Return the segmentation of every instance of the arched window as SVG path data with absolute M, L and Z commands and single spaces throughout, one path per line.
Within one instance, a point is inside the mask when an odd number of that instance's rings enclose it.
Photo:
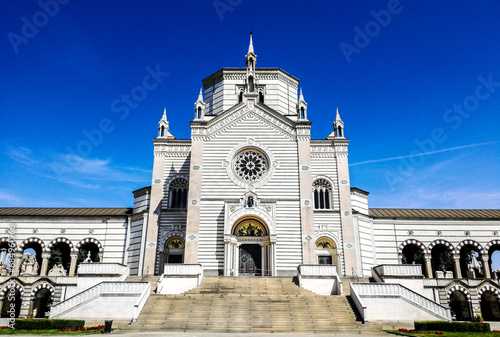
M 259 101 L 260 103 L 264 103 L 264 96 L 261 90 L 259 93 Z
M 198 107 L 197 112 L 197 119 L 200 119 L 201 117 L 202 111 L 201 107 Z
M 238 103 L 241 103 L 243 100 L 243 93 L 241 90 L 238 97 Z
M 331 184 L 325 179 L 316 179 L 313 184 L 314 206 L 315 209 L 331 209 L 331 199 L 332 191 Z
M 181 178 L 179 178 L 172 181 L 169 186 L 169 202 L 170 208 L 183 209 L 187 208 L 188 191 L 189 185 L 188 180 Z

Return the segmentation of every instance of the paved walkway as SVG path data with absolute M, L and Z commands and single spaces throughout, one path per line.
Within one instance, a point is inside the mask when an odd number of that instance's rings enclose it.
M 287 333 L 283 334 L 275 333 L 258 333 L 254 334 L 246 333 L 189 333 L 167 332 L 146 332 L 142 333 L 112 333 L 110 337 L 113 335 L 123 337 L 133 337 L 137 336 L 144 337 L 209 337 L 267 337 L 288 336 L 309 337 L 341 337 L 362 336 L 361 335 L 357 334 L 291 334 Z M 362 334 L 363 336 L 368 337 L 380 337 L 381 335 Z M 391 334 L 387 334 L 387 336 L 395 336 Z

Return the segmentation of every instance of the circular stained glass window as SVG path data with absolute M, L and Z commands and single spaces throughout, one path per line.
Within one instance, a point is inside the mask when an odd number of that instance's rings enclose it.
M 237 154 L 235 158 L 233 163 L 233 167 L 237 177 L 243 180 L 248 181 L 258 181 L 264 176 L 268 169 L 267 159 L 263 154 L 254 150 L 247 150 Z

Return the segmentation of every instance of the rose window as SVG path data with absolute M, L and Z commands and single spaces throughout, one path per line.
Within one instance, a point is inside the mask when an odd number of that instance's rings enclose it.
M 266 157 L 262 154 L 254 150 L 250 150 L 239 153 L 234 160 L 234 169 L 237 176 L 241 179 L 247 181 L 256 181 L 263 177 L 266 172 L 268 167 Z

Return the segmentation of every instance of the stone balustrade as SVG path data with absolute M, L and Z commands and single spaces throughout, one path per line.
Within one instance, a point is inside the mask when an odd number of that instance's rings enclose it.
M 331 265 L 308 264 L 306 265 L 300 265 L 297 267 L 298 275 L 299 286 L 320 295 L 342 295 L 342 283 L 337 273 L 337 266 Z
M 386 264 L 384 265 L 379 265 L 373 268 L 377 272 L 379 276 L 384 278 L 397 277 L 408 277 L 421 278 L 423 277 L 422 272 L 422 266 L 419 264 Z
M 419 307 L 425 311 L 432 314 L 434 317 L 438 317 L 443 320 L 451 320 L 451 315 L 449 309 L 413 291 L 399 284 L 383 283 L 350 283 L 351 295 L 354 299 L 354 303 L 358 306 L 359 305 L 358 309 L 362 315 L 367 313 L 367 304 L 363 302 L 370 302 L 372 311 L 383 311 L 387 304 L 384 299 L 402 298 L 413 305 Z M 373 303 L 380 303 L 381 308 L 373 308 L 376 304 Z M 365 301 L 365 299 L 375 300 L 377 301 Z M 404 317 L 397 317 L 404 321 Z M 413 318 L 407 320 L 410 322 Z
M 53 306 L 52 307 L 50 313 L 50 318 L 56 318 L 89 302 L 97 298 L 105 296 L 113 296 L 115 300 L 119 297 L 135 297 L 142 298 L 147 287 L 147 294 L 149 294 L 151 286 L 150 282 L 102 282 L 92 287 Z M 127 308 L 121 308 L 121 310 L 127 310 Z M 134 310 L 134 308 L 130 308 L 130 312 Z
M 109 276 L 126 275 L 128 276 L 130 268 L 129 266 L 117 263 L 82 263 L 78 265 L 78 275 L 83 276 L 81 275 L 95 276 L 99 275 L 100 276 Z
M 203 268 L 201 264 L 164 264 L 164 271 L 158 282 L 157 289 L 157 294 L 181 294 L 194 288 L 200 286 L 203 276 Z
M 165 264 L 163 274 L 166 275 L 199 275 L 203 273 L 203 269 L 201 265 L 202 264 Z

